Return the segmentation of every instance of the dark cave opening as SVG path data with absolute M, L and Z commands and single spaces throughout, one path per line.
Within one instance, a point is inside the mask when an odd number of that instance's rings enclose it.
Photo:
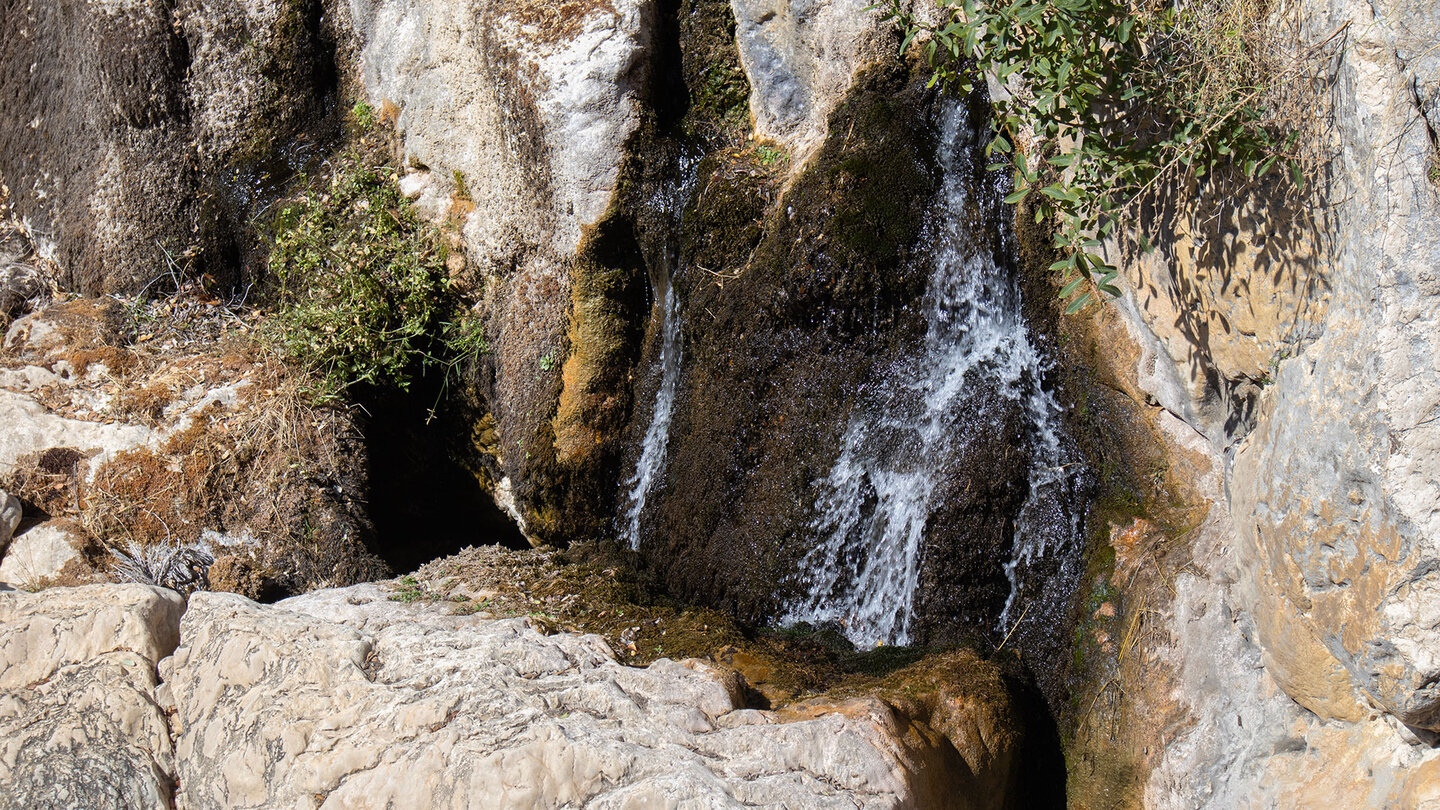
M 417 381 L 409 392 L 373 392 L 360 399 L 365 414 L 363 424 L 369 462 L 369 512 L 376 531 L 375 551 L 396 574 L 405 574 L 430 561 L 454 554 L 465 547 L 496 544 L 516 550 L 531 547 L 515 523 L 495 502 L 466 462 L 466 423 L 460 415 L 435 409 L 444 381 L 431 374 Z

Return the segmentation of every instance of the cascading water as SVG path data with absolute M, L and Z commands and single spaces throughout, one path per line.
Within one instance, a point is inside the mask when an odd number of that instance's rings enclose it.
M 631 549 L 638 549 L 640 542 L 640 522 L 649 492 L 662 473 L 666 457 L 671 419 L 680 374 L 682 349 L 681 322 L 673 283 L 667 277 L 661 299 L 662 314 L 661 379 L 655 401 L 651 420 L 642 442 L 640 455 L 634 474 L 626 481 L 630 488 L 625 516 L 625 537 Z
M 989 238 L 980 238 L 974 227 L 997 228 L 1003 221 L 999 187 L 976 188 L 979 133 L 961 104 L 944 112 L 939 157 L 944 174 L 935 213 L 933 267 L 924 301 L 928 325 L 922 350 L 894 368 L 865 397 L 846 431 L 840 454 L 822 484 L 813 527 L 818 541 L 801 566 L 805 594 L 781 619 L 790 622 L 837 623 L 857 646 L 909 643 L 922 560 L 922 542 L 941 476 L 981 425 L 967 409 L 969 393 L 985 386 L 1021 409 L 1028 424 L 1030 494 L 1016 522 L 1015 556 L 1005 568 L 1013 602 L 1028 569 L 1059 544 L 1073 543 L 1078 534 L 1080 509 L 1068 496 L 1067 460 L 1072 455 L 1058 426 L 1059 405 L 1041 385 L 1045 362 L 1034 346 L 1023 319 L 1018 281 L 998 264 Z
M 663 476 L 676 393 L 679 387 L 683 345 L 680 305 L 674 284 L 679 262 L 677 232 L 684 209 L 693 194 L 698 177 L 697 169 L 702 152 L 682 147 L 677 154 L 673 179 L 662 185 L 646 204 L 650 214 L 666 223 L 667 233 L 656 255 L 650 257 L 652 287 L 659 310 L 660 336 L 660 378 L 649 423 L 640 445 L 640 453 L 633 473 L 625 482 L 628 489 L 621 530 L 624 539 L 631 549 L 639 549 L 642 518 L 650 491 Z

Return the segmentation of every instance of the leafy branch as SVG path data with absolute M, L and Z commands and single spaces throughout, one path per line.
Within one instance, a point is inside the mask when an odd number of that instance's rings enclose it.
M 990 76 L 997 134 L 985 149 L 993 170 L 1012 170 L 1015 190 L 1005 199 L 1011 205 L 1032 197 L 1036 223 L 1053 218 L 1055 247 L 1065 255 L 1050 268 L 1061 273 L 1067 314 L 1077 312 L 1090 303 L 1120 296 L 1118 270 L 1100 254 L 1101 245 L 1130 217 L 1143 196 L 1163 182 L 1202 177 L 1224 166 L 1238 166 L 1251 181 L 1285 170 L 1297 188 L 1304 184 L 1294 131 L 1276 108 L 1276 88 L 1289 70 L 1278 69 L 1267 41 L 1264 0 L 1199 0 L 1161 8 L 1107 0 L 937 0 L 938 21 L 922 20 L 900 0 L 886 0 L 876 6 L 905 32 L 902 52 L 918 41 L 934 73 L 930 83 L 971 93 L 975 76 Z

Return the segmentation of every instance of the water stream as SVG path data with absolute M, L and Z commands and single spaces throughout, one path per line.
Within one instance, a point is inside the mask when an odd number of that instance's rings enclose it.
M 657 289 L 657 296 L 660 300 L 662 330 L 660 359 L 661 377 L 650 421 L 641 445 L 641 453 L 634 472 L 626 483 L 630 487 L 625 515 L 625 538 L 631 549 L 638 549 L 640 544 L 640 522 L 650 490 L 661 476 L 666 459 L 670 425 L 680 374 L 682 355 L 681 321 L 673 283 L 667 276 L 663 284 L 663 293 Z
M 666 231 L 655 255 L 649 257 L 651 282 L 659 317 L 660 335 L 659 381 L 649 423 L 640 445 L 641 451 L 633 473 L 624 483 L 628 489 L 620 527 L 623 540 L 633 549 L 638 549 L 641 541 L 641 522 L 650 492 L 663 477 L 676 394 L 679 386 L 683 349 L 681 307 L 675 288 L 675 278 L 679 270 L 679 229 L 684 210 L 697 187 L 699 162 L 704 153 L 692 145 L 681 148 L 675 156 L 674 173 L 645 203 L 648 213 L 665 224 Z
M 933 266 L 923 304 L 928 322 L 922 350 L 893 368 L 866 394 L 844 434 L 841 452 L 821 486 L 813 528 L 817 542 L 800 566 L 805 595 L 790 606 L 782 621 L 838 624 L 849 639 L 860 646 L 909 643 L 922 561 L 922 542 L 941 478 L 955 457 L 987 422 L 971 412 L 983 402 L 971 394 L 986 387 L 1023 412 L 1026 424 L 1030 494 L 1016 521 L 1015 556 L 1005 567 L 1012 591 L 1000 622 L 1007 623 L 1028 571 L 1041 559 L 1078 536 L 1079 507 L 1068 500 L 1068 462 L 1074 456 L 1058 426 L 1060 406 L 1041 384 L 1047 362 L 1033 343 L 1023 318 L 1018 280 L 995 259 L 992 235 L 976 230 L 1000 228 L 1004 218 L 999 185 L 976 188 L 980 133 L 959 103 L 943 114 L 938 158 L 944 173 L 935 208 Z

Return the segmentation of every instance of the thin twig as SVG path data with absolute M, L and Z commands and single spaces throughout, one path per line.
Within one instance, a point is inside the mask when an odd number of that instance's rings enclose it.
M 1018 627 L 1025 617 L 1028 612 L 1029 608 L 1033 603 L 1027 603 L 1025 608 L 1007 633 L 1001 643 L 996 649 L 997 654 L 1003 648 L 1008 640 Z

